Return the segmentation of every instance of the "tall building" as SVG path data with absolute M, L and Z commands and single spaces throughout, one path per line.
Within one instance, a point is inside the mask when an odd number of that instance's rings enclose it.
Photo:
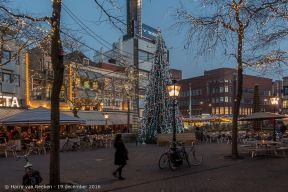
M 209 114 L 233 116 L 234 101 L 236 97 L 237 89 L 237 72 L 235 69 L 227 68 L 220 68 L 213 70 L 205 71 L 202 76 L 195 77 L 178 81 L 178 83 L 182 86 L 180 96 L 178 99 L 180 109 L 183 116 L 188 117 L 196 115 Z M 270 98 L 272 95 L 272 80 L 267 78 L 248 75 L 243 74 L 243 93 L 239 111 L 239 116 L 244 116 L 253 113 L 253 104 L 254 88 L 257 83 L 259 87 L 261 105 L 261 111 L 271 111 Z
M 25 78 L 25 55 L 26 49 L 21 48 L 24 43 L 19 40 L 15 39 L 14 36 L 17 32 L 12 29 L 8 29 L 4 27 L 0 26 L 1 46 L 1 50 L 0 48 L 2 59 L 1 57 L 0 76 L 0 107 L 10 108 L 13 107 L 17 108 L 22 107 L 26 107 L 26 101 L 25 94 L 26 96 L 25 83 L 26 85 Z

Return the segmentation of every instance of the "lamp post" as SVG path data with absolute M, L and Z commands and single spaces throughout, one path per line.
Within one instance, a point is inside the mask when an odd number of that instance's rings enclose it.
M 181 86 L 175 82 L 178 82 L 174 79 L 173 79 L 171 84 L 167 86 L 170 97 L 174 98 L 173 99 L 173 148 L 172 150 L 176 151 L 176 119 L 175 110 L 176 104 L 175 100 L 176 102 L 176 96 L 177 98 L 180 92 Z
M 191 94 L 191 83 L 189 83 L 189 117 L 190 119 L 192 115 L 191 111 L 192 109 L 192 105 Z
M 106 134 L 106 130 L 108 126 L 107 122 L 109 117 L 108 113 L 106 113 L 105 112 L 104 117 L 106 121 L 105 126 L 105 132 Z
M 273 97 L 270 98 L 270 101 L 271 103 L 274 107 L 274 113 L 276 113 L 275 108 L 275 106 L 279 105 L 278 104 L 278 102 L 279 98 L 275 95 L 277 94 L 274 94 Z M 275 120 L 274 118 L 273 127 L 273 141 L 276 141 L 275 128 L 275 123 L 276 125 Z

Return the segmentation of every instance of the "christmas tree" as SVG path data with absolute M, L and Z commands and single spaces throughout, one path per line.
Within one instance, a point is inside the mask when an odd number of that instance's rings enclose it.
M 141 124 L 141 128 L 142 134 L 146 136 L 146 141 L 157 141 L 157 134 L 172 133 L 173 129 L 173 98 L 169 97 L 167 86 L 172 83 L 172 76 L 170 71 L 170 67 L 168 62 L 167 53 L 162 35 L 160 29 L 158 29 L 158 34 L 156 40 L 156 48 L 154 61 L 151 68 L 149 76 L 149 82 L 147 88 L 145 101 L 145 105 Z M 179 110 L 178 105 L 176 105 L 175 110 L 176 128 L 176 132 L 183 133 L 184 131 L 182 124 L 182 116 Z

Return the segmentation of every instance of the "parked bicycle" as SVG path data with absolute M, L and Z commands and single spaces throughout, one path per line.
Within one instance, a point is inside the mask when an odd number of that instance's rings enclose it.
M 99 143 L 94 136 L 92 139 L 92 141 L 89 139 L 91 138 L 89 138 L 85 136 L 85 137 L 82 138 L 80 142 L 80 149 L 83 151 L 88 147 L 92 149 L 97 149 L 99 145 Z
M 75 142 L 70 140 L 67 136 L 66 141 L 63 146 L 62 151 L 65 152 L 66 152 L 70 144 L 70 146 L 71 146 L 73 150 L 77 150 L 77 151 L 81 150 L 80 143 L 80 141 Z
M 158 163 L 160 169 L 161 169 L 165 168 L 168 163 L 171 170 L 175 170 L 183 164 L 183 160 L 186 160 L 187 163 L 190 168 L 190 165 L 196 166 L 201 164 L 203 160 L 203 157 L 201 153 L 195 149 L 194 144 L 194 143 L 192 140 L 191 147 L 188 153 L 187 154 L 186 149 L 184 145 L 186 141 L 181 142 L 173 142 L 169 140 L 171 144 L 169 149 L 163 154 L 161 156 Z M 176 145 L 176 150 L 174 150 L 171 146 L 175 143 Z
M 33 165 L 30 163 L 29 162 L 27 156 L 29 155 L 27 154 L 23 156 L 17 156 L 17 161 L 21 158 L 25 158 L 26 162 L 26 165 L 24 166 L 25 170 L 25 175 L 23 176 L 22 185 L 27 186 L 33 186 L 35 189 L 36 192 L 37 190 L 34 185 L 38 185 L 42 182 L 43 178 L 41 176 L 39 171 L 32 169 Z

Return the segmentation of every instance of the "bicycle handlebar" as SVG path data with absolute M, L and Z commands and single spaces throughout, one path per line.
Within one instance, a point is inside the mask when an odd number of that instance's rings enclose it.
M 28 154 L 23 155 L 25 156 L 17 156 L 17 161 L 19 161 L 19 159 L 24 157 L 27 163 L 28 163 L 28 157 L 27 159 Z

